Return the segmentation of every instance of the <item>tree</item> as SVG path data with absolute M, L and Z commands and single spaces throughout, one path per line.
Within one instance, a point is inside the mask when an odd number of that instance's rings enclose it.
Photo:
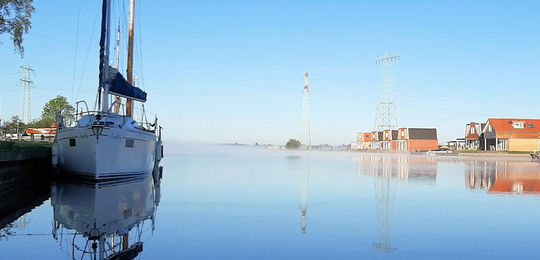
M 17 125 L 18 123 L 18 128 L 20 133 L 23 128 L 24 130 L 25 124 L 20 120 L 19 116 L 15 116 L 17 115 L 13 116 L 12 116 L 10 120 L 3 123 L 3 130 L 7 133 L 16 133 L 17 131 Z
M 0 34 L 6 33 L 10 35 L 13 42 L 15 48 L 22 56 L 24 53 L 24 47 L 22 46 L 23 38 L 23 34 L 27 33 L 31 27 L 30 19 L 35 9 L 33 5 L 33 0 L 0 0 Z
M 295 139 L 288 139 L 290 140 L 286 143 L 285 147 L 288 149 L 297 149 L 301 146 L 301 142 Z
M 68 102 L 67 98 L 59 95 L 55 98 L 50 100 L 45 104 L 41 115 L 41 119 L 36 123 L 42 126 L 50 126 L 55 122 L 57 113 L 60 112 L 64 119 L 65 120 L 69 120 L 73 118 L 75 112 L 73 107 Z

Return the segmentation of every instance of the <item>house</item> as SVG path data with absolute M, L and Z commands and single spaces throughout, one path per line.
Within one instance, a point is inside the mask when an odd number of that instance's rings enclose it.
M 393 151 L 395 151 L 397 150 L 398 142 L 398 130 L 392 130 L 391 133 L 391 148 L 389 148 Z
M 482 132 L 483 134 L 483 147 L 479 147 L 484 150 L 503 151 L 536 151 L 540 150 L 540 119 L 513 119 L 493 118 L 489 118 L 484 127 Z
M 468 149 L 472 150 L 476 150 L 480 149 L 481 145 L 483 145 L 484 137 L 483 139 L 482 130 L 486 124 L 484 123 L 480 123 L 472 122 L 466 125 L 465 134 L 465 148 Z
M 358 133 L 357 134 L 357 141 L 356 141 L 358 149 L 366 150 L 371 148 L 372 134 L 371 132 L 360 132 Z
M 422 151 L 433 150 L 438 149 L 438 145 L 437 130 L 434 128 L 400 128 L 397 134 L 398 134 L 396 142 L 396 149 L 400 151 Z
M 376 131 L 372 131 L 371 134 L 372 135 L 370 143 L 370 149 L 373 150 L 378 150 L 380 146 L 379 139 L 379 137 L 383 137 L 378 135 L 380 134 Z
M 391 148 L 391 140 L 392 142 L 391 130 L 384 130 L 383 133 L 383 138 L 381 144 L 381 149 L 384 150 L 390 150 Z

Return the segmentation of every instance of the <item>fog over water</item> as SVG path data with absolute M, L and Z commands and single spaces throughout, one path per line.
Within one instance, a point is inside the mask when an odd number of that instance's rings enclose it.
M 540 209 L 540 163 L 528 161 L 503 161 L 456 157 L 392 154 L 379 154 L 339 152 L 312 152 L 269 150 L 261 148 L 223 145 L 187 145 L 166 150 L 163 166 L 163 179 L 158 186 L 150 178 L 123 183 L 103 184 L 98 186 L 66 182 L 42 182 L 33 201 L 31 195 L 9 197 L 2 205 L 2 212 L 9 210 L 11 219 L 2 215 L 0 237 L 1 258 L 31 259 L 36 258 L 59 259 L 90 259 L 92 244 L 83 234 L 90 234 L 96 221 L 100 236 L 107 236 L 109 253 L 120 248 L 111 236 L 128 233 L 130 245 L 143 242 L 140 259 L 178 258 L 199 259 L 455 259 L 530 258 L 537 255 L 540 238 Z M 21 194 L 24 186 L 9 184 L 9 194 Z M 37 169 L 11 167 L 9 171 L 33 171 Z

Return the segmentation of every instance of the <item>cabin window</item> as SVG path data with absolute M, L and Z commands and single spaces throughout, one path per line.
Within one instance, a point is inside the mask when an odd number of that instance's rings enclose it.
M 475 128 L 473 128 L 475 127 L 471 128 L 471 134 L 475 134 Z
M 522 122 L 514 122 L 513 124 L 513 128 L 519 129 L 524 128 L 524 123 Z
M 76 139 L 69 139 L 69 143 L 70 147 L 72 147 L 76 146 Z
M 126 139 L 125 146 L 129 148 L 133 148 L 134 146 L 134 140 L 132 139 Z
M 534 123 L 528 123 L 529 128 L 535 128 L 533 124 Z

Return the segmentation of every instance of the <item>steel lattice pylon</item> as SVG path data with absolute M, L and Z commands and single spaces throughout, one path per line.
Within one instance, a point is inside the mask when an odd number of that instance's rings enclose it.
M 376 111 L 375 126 L 376 131 L 393 130 L 397 128 L 397 123 L 396 108 L 395 104 L 393 100 L 392 87 L 392 74 L 391 67 L 392 61 L 398 60 L 401 57 L 391 52 L 386 52 L 379 56 L 376 62 L 378 64 L 382 64 L 383 69 L 382 74 L 381 84 L 379 98 L 377 105 Z
M 302 104 L 302 127 L 301 142 L 304 146 L 305 144 L 306 149 L 311 149 L 312 144 L 311 141 L 310 118 L 309 92 L 309 87 L 308 72 L 305 72 L 304 75 L 303 101 Z
M 23 85 L 23 94 L 22 103 L 21 120 L 25 123 L 29 123 L 31 120 L 31 114 L 30 93 L 30 89 L 33 83 L 34 82 L 30 80 L 30 72 L 34 70 L 27 65 L 21 66 L 21 67 L 24 71 L 24 77 L 21 81 Z

